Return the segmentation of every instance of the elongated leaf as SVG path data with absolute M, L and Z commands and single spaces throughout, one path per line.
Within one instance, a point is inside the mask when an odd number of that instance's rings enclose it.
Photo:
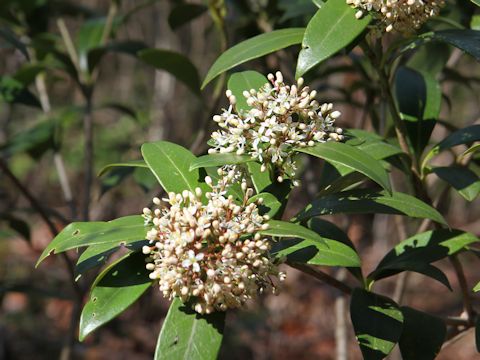
M 469 144 L 475 141 L 480 141 L 480 125 L 473 125 L 458 130 L 452 133 L 439 143 L 434 146 L 427 154 L 424 159 L 422 163 L 422 168 L 425 168 L 432 157 L 443 151 L 456 146 L 465 144 Z
M 168 72 L 174 76 L 183 83 L 194 93 L 198 95 L 200 92 L 200 81 L 196 67 L 191 62 L 191 61 L 181 54 L 167 50 L 159 49 L 145 49 L 138 53 L 139 58 L 148 64 L 154 67 L 158 70 L 163 70 Z
M 25 57 L 28 61 L 30 59 L 27 47 L 11 29 L 7 27 L 3 27 L 1 28 L 0 29 L 0 37 L 2 37 L 5 41 L 9 43 L 20 51 Z
M 266 235 L 277 237 L 281 237 L 296 238 L 313 240 L 317 242 L 325 245 L 325 242 L 323 238 L 315 232 L 307 228 L 297 224 L 284 221 L 272 220 L 268 222 L 269 226 L 268 230 L 261 230 L 260 233 Z
M 449 167 L 436 167 L 432 169 L 432 172 L 436 174 L 440 178 L 448 183 L 462 196 L 469 201 L 473 201 L 477 197 L 480 192 L 480 179 L 474 172 L 469 169 L 465 167 L 455 166 Z
M 433 40 L 445 42 L 451 45 L 456 47 L 474 57 L 478 62 L 480 59 L 480 47 L 477 45 L 480 41 L 480 31 L 467 29 L 451 29 L 447 30 L 438 31 L 433 33 Z
M 304 28 L 289 28 L 287 29 L 275 30 L 268 33 L 262 34 L 242 42 L 234 46 L 226 51 L 217 59 L 208 72 L 202 85 L 202 89 L 213 79 L 222 73 L 232 68 L 245 62 L 296 44 L 300 44 L 305 30 Z
M 401 67 L 396 71 L 395 82 L 395 93 L 400 115 L 404 121 L 407 129 L 407 133 L 413 148 L 416 154 L 421 154 L 428 143 L 440 111 L 441 103 L 441 93 L 438 81 L 431 75 L 427 73 L 423 74 L 407 67 Z
M 227 165 L 241 164 L 249 161 L 253 161 L 255 160 L 248 155 L 237 155 L 234 153 L 218 153 L 214 154 L 210 154 L 198 157 L 192 162 L 190 166 L 190 170 L 194 170 L 199 168 L 214 167 L 220 166 Z
M 386 297 L 375 294 L 359 288 L 355 288 L 352 294 L 350 306 L 350 313 L 356 337 L 365 360 L 380 360 L 385 358 L 392 350 L 401 337 L 403 327 L 404 317 L 398 305 L 392 300 Z
M 268 83 L 268 79 L 263 75 L 255 71 L 245 71 L 241 72 L 238 72 L 231 75 L 228 81 L 227 87 L 235 96 L 237 100 L 236 106 L 237 110 L 241 110 L 245 111 L 251 108 L 246 104 L 246 99 L 243 93 L 244 91 L 248 91 L 252 89 L 258 90 L 266 84 Z
M 144 168 L 148 168 L 148 166 L 144 160 L 134 160 L 130 161 L 118 163 L 115 163 L 109 164 L 103 167 L 98 174 L 99 177 L 107 173 L 113 169 L 116 168 L 121 167 L 138 168 L 136 167 Z
M 428 218 L 442 224 L 447 224 L 442 215 L 435 209 L 414 197 L 400 192 L 394 192 L 391 196 L 382 191 L 363 190 L 352 190 L 326 196 L 315 200 L 296 216 L 296 220 L 299 221 L 320 215 L 329 215 L 339 213 L 364 213 L 374 213 L 395 214 L 418 218 Z
M 94 245 L 112 244 L 112 247 L 118 246 L 145 239 L 146 233 L 148 229 L 144 224 L 143 218 L 139 215 L 133 215 L 120 218 L 107 222 L 83 222 L 73 223 L 64 228 L 61 233 L 56 236 L 45 249 L 37 262 L 36 267 L 47 257 L 53 252 L 56 254 L 72 249 Z
M 446 327 L 443 321 L 436 317 L 409 307 L 400 307 L 404 317 L 403 331 L 399 343 L 400 350 L 403 358 L 410 360 L 432 360 L 436 358 L 446 337 Z
M 128 254 L 108 267 L 97 277 L 91 291 L 90 297 L 83 309 L 80 320 L 80 327 L 79 338 L 81 342 L 87 335 L 114 318 L 120 314 L 140 297 L 150 286 L 152 282 L 145 267 L 145 255 L 138 253 Z
M 176 297 L 172 303 L 159 335 L 154 358 L 155 360 L 186 359 L 197 359 L 212 360 L 216 359 L 222 342 L 225 320 L 225 312 L 215 312 L 209 315 L 201 315 L 195 312 L 185 305 Z
M 298 148 L 295 150 L 321 158 L 333 164 L 339 164 L 363 174 L 371 179 L 388 191 L 391 192 L 391 187 L 387 173 L 380 163 L 365 152 L 349 145 L 343 143 L 333 142 L 327 142 L 318 144 L 312 147 Z
M 480 282 L 476 284 L 473 290 L 475 292 L 476 292 L 480 291 Z
M 403 271 L 411 271 L 418 272 L 436 279 L 449 287 L 448 279 L 437 269 L 429 264 L 459 252 L 471 244 L 480 241 L 477 237 L 472 234 L 457 230 L 450 231 L 445 229 L 440 230 L 428 231 L 409 238 L 403 241 L 399 244 L 383 258 L 377 267 L 368 277 L 371 279 L 376 280 L 397 274 Z
M 195 189 L 199 183 L 199 170 L 190 170 L 191 164 L 197 159 L 191 152 L 179 145 L 164 141 L 143 144 L 141 150 L 145 161 L 152 171 L 166 192 L 173 192 L 180 193 L 184 190 L 188 190 L 195 193 Z
M 328 1 L 320 7 L 320 8 L 308 24 L 305 33 L 302 44 L 302 49 L 299 55 L 296 72 L 297 79 L 315 66 L 349 45 L 355 38 L 363 32 L 371 20 L 370 15 L 366 15 L 361 19 L 356 19 L 355 15 L 356 10 L 350 6 L 344 1 Z

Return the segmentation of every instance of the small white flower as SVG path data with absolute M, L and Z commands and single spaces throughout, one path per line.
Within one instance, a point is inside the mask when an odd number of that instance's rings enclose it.
M 187 254 L 188 258 L 184 260 L 183 259 L 182 266 L 186 268 L 192 267 L 193 271 L 196 272 L 200 272 L 200 266 L 198 262 L 199 261 L 200 261 L 204 258 L 204 254 L 203 253 L 199 253 L 195 255 L 195 253 L 193 250 L 189 250 Z

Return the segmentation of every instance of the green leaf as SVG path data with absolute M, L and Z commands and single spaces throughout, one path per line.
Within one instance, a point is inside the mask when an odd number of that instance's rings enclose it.
M 199 168 L 214 167 L 226 165 L 232 165 L 245 163 L 250 161 L 254 161 L 254 159 L 248 155 L 237 155 L 234 153 L 216 153 L 214 154 L 210 154 L 198 157 L 191 164 L 189 169 L 194 170 Z
M 151 285 L 152 281 L 148 276 L 149 272 L 145 269 L 145 256 L 141 253 L 128 254 L 106 268 L 97 278 L 93 284 L 89 298 L 82 311 L 80 321 L 79 340 L 82 341 L 89 334 L 117 316 L 137 300 Z
M 279 50 L 296 44 L 300 44 L 305 30 L 304 28 L 289 28 L 287 29 L 275 30 L 270 32 L 255 36 L 236 45 L 224 52 L 215 62 L 209 70 L 202 84 L 202 89 L 212 80 L 222 73 L 232 68 L 245 62 Z
M 0 148 L 4 156 L 10 156 L 17 153 L 26 152 L 33 157 L 38 159 L 46 151 L 53 148 L 55 143 L 54 140 L 56 125 L 54 120 L 50 119 L 51 120 L 42 121 L 37 123 L 32 127 L 22 131 L 15 135 L 10 137 L 9 142 Z
M 456 47 L 472 56 L 478 60 L 480 60 L 480 47 L 477 45 L 480 41 L 480 31 L 467 29 L 449 29 L 435 32 L 432 34 L 425 34 L 428 40 L 432 36 L 432 40 L 444 42 Z
M 261 230 L 260 233 L 264 235 L 279 237 L 298 238 L 308 240 L 312 240 L 317 243 L 325 245 L 325 240 L 319 235 L 315 232 L 307 228 L 300 225 L 294 223 L 276 220 L 271 220 L 268 222 L 269 228 L 266 230 Z
M 473 289 L 474 292 L 476 292 L 480 291 L 480 282 L 478 283 L 477 283 L 475 287 Z
M 415 235 L 401 242 L 383 258 L 377 267 L 367 278 L 377 280 L 397 274 L 403 271 L 412 271 L 433 277 L 450 288 L 448 281 L 444 274 L 430 264 L 465 249 L 469 245 L 480 240 L 472 234 L 458 230 L 454 230 L 440 229 L 442 230 L 429 231 Z
M 199 170 L 190 170 L 191 165 L 197 158 L 188 150 L 179 145 L 164 141 L 142 144 L 141 152 L 147 164 L 158 180 L 165 191 L 170 192 L 180 193 L 184 190 L 188 190 L 195 193 L 195 188 L 199 186 Z
M 344 1 L 327 1 L 317 12 L 308 24 L 305 33 L 302 44 L 302 49 L 299 55 L 296 72 L 296 78 L 300 77 L 315 66 L 349 45 L 358 36 L 363 32 L 371 20 L 371 16 L 367 15 L 360 19 L 356 19 L 355 14 L 357 10 L 353 8 Z
M 446 327 L 443 321 L 436 317 L 409 307 L 400 307 L 404 317 L 403 331 L 399 341 L 399 346 L 403 359 L 414 360 L 434 360 L 438 354 L 446 337 Z
M 359 344 L 364 360 L 380 360 L 385 358 L 393 349 L 395 345 L 399 340 L 402 333 L 404 317 L 398 305 L 392 300 L 386 297 L 369 292 L 359 288 L 353 290 L 350 306 L 351 318 L 357 340 Z
M 429 160 L 434 156 L 443 151 L 459 145 L 468 144 L 480 140 L 480 125 L 473 125 L 460 129 L 452 133 L 439 143 L 434 146 L 427 154 L 424 159 L 422 163 L 422 170 L 427 166 Z
M 49 256 L 52 252 L 56 254 L 72 249 L 88 246 L 95 245 L 111 244 L 113 248 L 115 246 L 125 245 L 136 241 L 145 239 L 146 233 L 148 229 L 144 224 L 144 219 L 139 215 L 133 215 L 120 218 L 107 222 L 81 222 L 73 223 L 64 228 L 50 243 L 43 252 L 36 264 L 37 267 L 45 258 Z
M 472 201 L 477 197 L 480 191 L 480 180 L 478 176 L 472 171 L 466 167 L 456 166 L 452 166 L 448 167 L 436 167 L 431 170 L 434 173 L 440 178 L 448 183 L 462 196 L 467 200 Z
M 184 84 L 194 93 L 198 95 L 200 94 L 200 81 L 196 67 L 191 62 L 188 58 L 178 53 L 167 50 L 159 49 L 145 49 L 138 53 L 139 58 L 146 63 L 154 67 L 158 70 L 164 70 L 171 74 Z
M 200 4 L 187 4 L 183 3 L 185 4 L 180 4 L 176 5 L 170 13 L 168 17 L 168 22 L 171 29 L 175 30 L 184 25 L 188 23 L 201 15 L 209 9 L 205 6 Z
M 272 185 L 272 180 L 271 182 L 270 174 L 268 170 L 261 172 L 261 165 L 257 162 L 247 162 L 247 168 L 249 173 L 253 184 L 257 193 L 263 192 L 266 189 Z
M 260 193 L 251 197 L 248 201 L 248 203 L 256 202 L 259 198 L 263 198 L 263 203 L 259 207 L 259 211 L 261 215 L 268 215 L 271 219 L 278 213 L 282 206 L 282 204 L 273 194 L 269 193 Z
M 307 263 L 313 265 L 334 266 L 355 267 L 361 267 L 361 261 L 352 244 L 345 233 L 332 224 L 326 221 L 318 219 L 312 219 L 309 223 L 309 227 L 323 239 L 323 242 L 313 239 L 299 240 L 298 239 L 284 240 L 274 243 L 271 251 L 272 255 L 279 257 L 286 256 L 290 262 L 303 263 Z
M 480 144 L 476 144 L 465 150 L 466 151 L 462 154 L 462 158 L 463 157 L 469 154 L 473 153 L 477 153 L 480 149 Z
M 470 28 L 473 30 L 480 30 L 480 17 L 479 15 L 475 15 L 471 17 Z M 480 5 L 480 0 L 479 3 Z
M 128 253 L 139 250 L 145 245 L 149 245 L 147 240 L 142 240 L 130 243 L 129 243 L 124 246 L 119 246 L 111 243 L 99 244 L 87 247 L 83 253 L 79 257 L 76 264 L 75 271 L 77 275 L 78 273 L 77 279 L 84 273 L 91 269 L 95 267 L 100 266 L 106 263 L 110 255 L 117 251 L 123 247 Z
M 132 161 L 128 161 L 119 163 L 112 163 L 105 166 L 99 171 L 98 176 L 99 177 L 100 177 L 115 168 L 121 167 L 138 168 L 136 167 L 143 168 L 148 168 L 148 166 L 145 162 L 144 160 L 130 160 Z
M 24 55 L 27 60 L 31 60 L 30 59 L 27 47 L 20 39 L 10 28 L 6 27 L 2 27 L 1 29 L 0 27 L 0 37 L 1 37 L 7 42 L 16 48 Z
M 344 143 L 332 142 L 327 142 L 314 145 L 313 147 L 297 148 L 297 151 L 309 154 L 323 159 L 333 164 L 338 164 L 359 172 L 373 180 L 389 192 L 391 192 L 391 186 L 389 181 L 388 174 L 379 162 L 373 158 L 367 153 Z
M 416 154 L 422 153 L 429 140 L 439 114 L 441 105 L 441 93 L 439 83 L 435 80 L 434 76 L 427 73 L 423 74 L 417 71 L 407 67 L 399 67 L 395 76 L 395 94 L 400 114 L 405 123 L 410 141 Z
M 225 312 L 215 312 L 209 315 L 201 315 L 195 312 L 185 305 L 176 297 L 171 305 L 160 332 L 156 348 L 154 359 L 159 360 L 163 359 L 167 360 L 174 359 L 193 359 L 212 360 L 216 359 L 222 342 L 225 320 Z
M 17 104 L 22 104 L 28 106 L 34 107 L 41 108 L 41 104 L 35 95 L 29 91 L 27 87 L 22 83 L 18 80 L 12 77 L 8 76 L 0 77 L 0 99 L 8 103 Z
M 480 0 L 470 0 L 470 1 L 478 6 L 480 6 Z
M 315 200 L 310 204 L 296 216 L 296 221 L 301 221 L 315 216 L 337 214 L 337 213 L 356 214 L 378 213 L 403 215 L 416 218 L 426 218 L 431 219 L 439 223 L 446 225 L 446 221 L 439 212 L 427 204 L 412 196 L 398 192 L 393 192 L 391 196 L 382 191 L 372 191 L 365 188 L 360 190 L 352 190 L 326 196 Z
M 258 90 L 266 84 L 268 83 L 268 79 L 263 75 L 255 71 L 245 71 L 241 72 L 238 72 L 231 75 L 228 81 L 227 87 L 235 96 L 237 100 L 236 106 L 237 110 L 246 111 L 250 109 L 251 107 L 247 105 L 245 96 L 243 94 L 244 91 L 248 91 L 252 89 Z

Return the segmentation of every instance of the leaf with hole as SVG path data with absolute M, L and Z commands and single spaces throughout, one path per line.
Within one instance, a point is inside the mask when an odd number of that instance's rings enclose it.
M 124 311 L 140 297 L 151 285 L 152 281 L 148 276 L 149 272 L 145 267 L 145 256 L 141 253 L 132 253 L 126 255 L 110 265 L 99 274 L 92 286 L 91 292 L 81 314 L 80 321 L 79 340 L 82 341 L 88 335 L 98 328 L 114 318 Z
M 37 262 L 36 267 L 47 257 L 53 252 L 57 254 L 68 250 L 86 246 L 110 244 L 114 247 L 127 244 L 144 239 L 148 230 L 144 223 L 144 219 L 139 215 L 133 215 L 120 218 L 107 222 L 80 222 L 72 223 L 63 229 L 50 243 L 45 249 Z
M 393 349 L 396 344 L 400 339 L 403 328 L 404 317 L 398 305 L 392 300 L 386 297 L 358 288 L 354 289 L 351 297 L 350 308 L 351 318 L 357 340 L 363 356 L 364 360 L 380 360 L 385 358 Z
M 225 312 L 218 311 L 208 315 L 200 315 L 192 310 L 179 299 L 175 298 L 172 302 L 158 338 L 154 358 L 156 360 L 183 359 L 199 359 L 212 360 L 217 359 L 223 336 L 225 321 Z

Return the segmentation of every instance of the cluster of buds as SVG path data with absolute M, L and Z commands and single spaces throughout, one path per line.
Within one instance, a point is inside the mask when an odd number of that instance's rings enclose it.
M 232 197 L 225 197 L 215 191 L 211 178 L 207 177 L 205 182 L 211 185 L 213 190 L 205 194 L 207 200 L 206 204 L 201 203 L 202 192 L 199 187 L 194 192 L 184 191 L 180 194 L 169 193 L 167 199 L 153 199 L 157 208 L 152 211 L 146 207 L 142 213 L 146 222 L 151 228 L 146 235 L 151 245 L 143 247 L 143 252 L 149 256 L 146 267 L 150 271 L 150 278 L 159 282 L 160 290 L 166 298 L 179 297 L 185 303 L 190 303 L 195 311 L 202 314 L 217 310 L 224 311 L 230 308 L 238 308 L 257 293 L 269 289 L 275 292 L 276 288 L 271 278 L 276 277 L 283 281 L 285 274 L 278 271 L 277 265 L 269 258 L 270 243 L 268 238 L 262 236 L 259 232 L 268 228 L 268 216 L 259 214 L 258 206 L 263 202 L 261 198 L 254 202 L 250 200 L 254 190 L 241 183 L 244 194 L 243 204 L 237 206 Z
M 269 82 L 258 90 L 252 89 L 243 93 L 250 110 L 237 111 L 236 106 L 237 98 L 228 90 L 226 94 L 230 103 L 229 108 L 219 115 L 214 115 L 213 120 L 218 123 L 220 130 L 213 132 L 211 136 L 213 141 L 212 146 L 208 153 L 226 153 L 247 154 L 262 164 L 262 171 L 266 170 L 268 164 L 272 164 L 277 172 L 279 182 L 283 181 L 284 175 L 291 177 L 295 175 L 296 167 L 293 159 L 295 148 L 313 146 L 317 143 L 343 140 L 342 129 L 334 127 L 334 122 L 340 115 L 340 111 L 334 111 L 332 103 L 320 105 L 316 98 L 316 92 L 303 85 L 303 78 L 299 78 L 296 85 L 285 85 L 281 72 L 277 72 L 275 76 L 271 74 L 267 75 Z
M 430 18 L 439 14 L 440 10 L 445 4 L 445 0 L 346 0 L 348 4 L 353 6 L 358 9 L 356 16 L 357 19 L 361 18 L 365 12 L 372 12 L 382 21 L 385 32 L 390 32 L 395 29 L 397 31 L 403 33 L 409 33 L 418 28 Z

